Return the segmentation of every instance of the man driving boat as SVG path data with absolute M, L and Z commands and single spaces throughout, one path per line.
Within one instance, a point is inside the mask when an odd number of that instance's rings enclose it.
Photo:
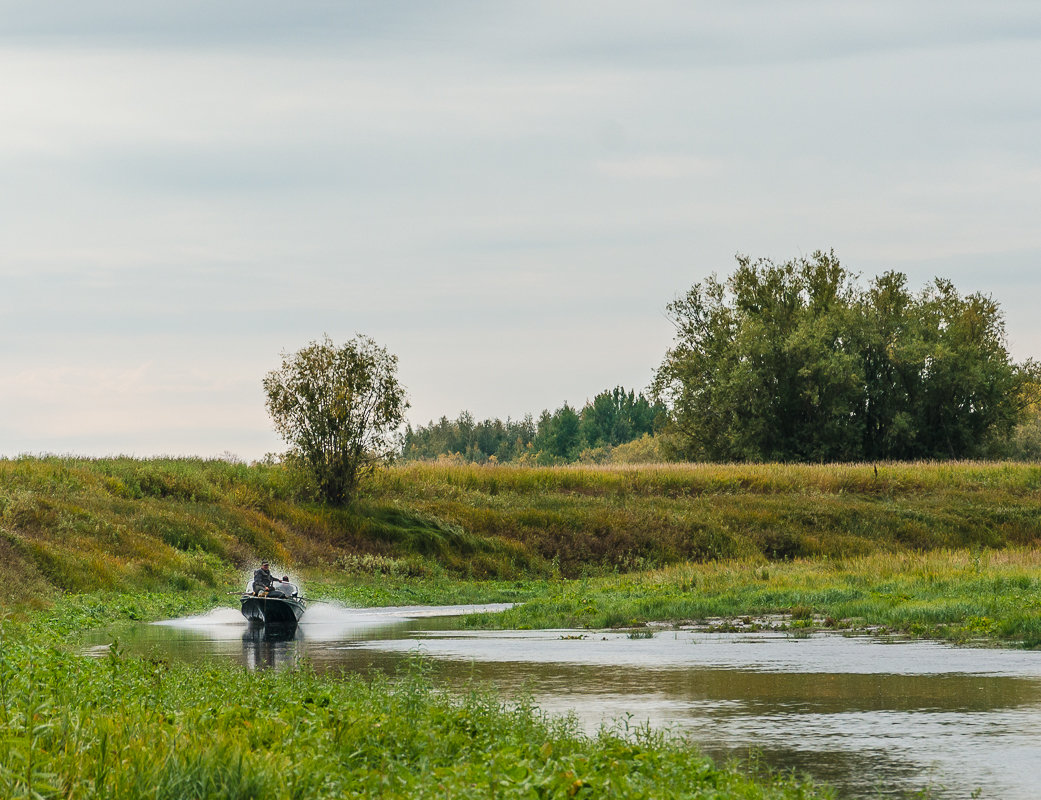
M 259 569 L 255 570 L 253 577 L 253 594 L 259 594 L 263 592 L 268 592 L 272 589 L 275 578 L 270 571 L 268 561 L 263 561 Z

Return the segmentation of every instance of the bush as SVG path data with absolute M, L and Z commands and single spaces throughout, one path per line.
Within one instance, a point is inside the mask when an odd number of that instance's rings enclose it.
M 612 463 L 623 464 L 634 464 L 659 463 L 667 460 L 662 450 L 659 437 L 645 434 L 638 439 L 617 446 L 612 449 L 608 460 Z

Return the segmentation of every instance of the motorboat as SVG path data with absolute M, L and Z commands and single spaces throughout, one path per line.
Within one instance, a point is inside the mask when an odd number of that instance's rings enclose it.
M 298 586 L 285 581 L 275 580 L 269 590 L 254 591 L 253 581 L 250 579 L 241 598 L 241 612 L 246 619 L 263 624 L 296 625 L 306 610 L 306 602 L 300 597 Z

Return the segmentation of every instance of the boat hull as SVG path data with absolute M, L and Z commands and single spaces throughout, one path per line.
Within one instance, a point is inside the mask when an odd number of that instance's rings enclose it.
M 241 599 L 241 612 L 246 619 L 265 624 L 296 624 L 302 616 L 306 608 L 305 604 L 297 598 L 281 598 L 247 595 L 243 595 Z

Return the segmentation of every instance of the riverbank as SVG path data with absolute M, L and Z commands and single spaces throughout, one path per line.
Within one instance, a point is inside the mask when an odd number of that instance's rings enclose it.
M 862 629 L 872 627 L 957 641 L 975 640 L 1041 646 L 1041 569 L 1034 552 L 1041 538 L 1041 466 L 1021 464 L 896 464 L 808 466 L 775 465 L 522 468 L 409 464 L 380 472 L 351 509 L 329 509 L 307 501 L 305 488 L 285 467 L 184 459 L 171 460 L 22 458 L 0 461 L 0 556 L 9 574 L 19 575 L 20 593 L 1 601 L 11 613 L 51 608 L 57 598 L 140 597 L 152 595 L 226 602 L 261 554 L 305 583 L 307 594 L 352 605 L 453 604 L 487 602 L 525 603 L 502 618 L 474 620 L 474 625 L 613 627 L 658 622 L 787 615 L 789 625 Z
M 381 472 L 368 491 L 371 503 L 394 501 L 400 508 L 434 517 L 470 535 L 520 546 L 534 565 L 549 561 L 555 574 L 571 577 L 654 568 L 687 561 L 758 560 L 774 562 L 803 558 L 845 559 L 874 553 L 1037 546 L 1041 541 L 1041 465 L 967 462 L 937 463 L 801 465 L 752 465 L 682 464 L 532 468 L 503 466 L 408 464 Z
M 1028 464 L 758 465 L 683 465 L 533 468 L 409 463 L 379 472 L 350 509 L 331 509 L 308 501 L 306 483 L 282 465 L 247 465 L 196 459 L 97 459 L 21 458 L 0 461 L 0 558 L 22 577 L 23 595 L 45 599 L 55 591 L 192 591 L 200 588 L 238 588 L 240 574 L 263 555 L 284 571 L 311 571 L 345 579 L 372 576 L 409 579 L 521 580 L 588 577 L 661 568 L 680 563 L 730 561 L 780 563 L 794 559 L 842 560 L 880 553 L 1027 548 L 1041 545 L 1041 466 Z

